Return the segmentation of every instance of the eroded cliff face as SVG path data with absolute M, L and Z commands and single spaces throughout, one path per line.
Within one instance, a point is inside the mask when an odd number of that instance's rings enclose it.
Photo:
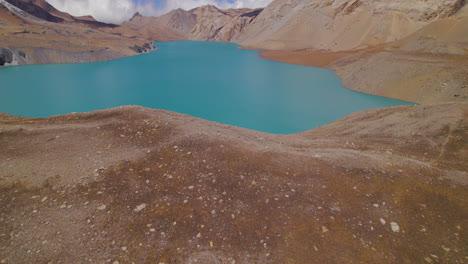
M 268 49 L 295 49 L 310 48 L 322 50 L 347 50 L 365 46 L 374 45 L 391 42 L 407 36 L 425 25 L 438 19 L 449 17 L 457 13 L 465 4 L 464 0 L 397 1 L 343 0 L 320 1 L 316 0 L 308 1 L 300 0 L 276 0 L 266 7 L 241 37 L 237 39 L 240 43 L 254 47 Z

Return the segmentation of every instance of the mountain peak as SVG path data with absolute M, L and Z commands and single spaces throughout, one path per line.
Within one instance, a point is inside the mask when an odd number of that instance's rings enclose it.
M 143 17 L 139 12 L 136 12 L 132 17 L 130 20 L 131 21 L 135 19 Z
M 197 10 L 212 11 L 217 11 L 221 10 L 217 7 L 216 6 L 207 4 L 208 5 L 202 5 L 204 6 L 197 7 L 191 10 L 191 11 L 193 10 Z

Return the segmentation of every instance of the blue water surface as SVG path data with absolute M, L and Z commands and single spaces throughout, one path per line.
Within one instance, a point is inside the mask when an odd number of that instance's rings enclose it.
M 78 64 L 55 64 L 0 68 L 0 112 L 27 117 L 44 117 L 75 112 L 84 112 L 124 105 L 134 104 L 152 108 L 169 110 L 223 123 L 271 133 L 286 134 L 304 131 L 333 121 L 356 111 L 373 108 L 412 104 L 407 102 L 355 92 L 342 87 L 340 79 L 330 70 L 275 62 L 259 58 L 258 51 L 236 49 L 238 45 L 230 43 L 183 41 L 155 43 L 160 49 L 151 53 L 105 62 Z

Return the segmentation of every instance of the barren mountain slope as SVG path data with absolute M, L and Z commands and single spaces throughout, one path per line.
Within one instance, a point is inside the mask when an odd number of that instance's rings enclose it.
M 468 55 L 468 13 L 462 12 L 458 16 L 442 19 L 434 22 L 413 33 L 407 37 L 393 43 L 391 45 L 403 51 L 421 53 L 438 54 L 461 55 Z M 463 9 L 468 11 L 468 5 Z
M 468 98 L 468 18 L 467 5 L 454 16 L 439 19 L 432 22 L 406 37 L 394 42 L 353 51 L 337 52 L 326 52 L 313 50 L 283 51 L 271 51 L 263 53 L 263 57 L 280 61 L 305 65 L 327 67 L 335 70 L 338 75 L 343 79 L 343 85 L 348 88 L 362 92 L 405 100 L 420 103 L 449 102 L 466 102 Z
M 50 14 L 63 19 L 66 21 L 71 21 L 75 20 L 75 17 L 74 17 L 69 14 L 58 10 L 51 5 L 45 0 L 33 0 L 29 2 L 31 2 L 37 6 L 41 8 L 50 13 Z
M 231 42 L 236 35 L 241 34 L 246 26 L 256 17 L 258 13 L 251 9 L 235 9 L 221 10 L 213 6 L 205 6 L 191 10 L 197 19 L 197 23 L 190 33 L 189 39 L 196 40 L 220 41 Z
M 6 7 L 0 3 L 0 25 L 11 24 L 27 23 L 28 22 L 15 15 Z
M 84 24 L 90 27 L 99 28 L 116 27 L 117 25 L 100 22 L 95 20 L 92 16 L 80 17 L 74 17 L 67 13 L 59 11 L 45 0 L 3 0 L 1 1 L 9 3 L 14 6 L 39 19 L 51 22 L 58 23 L 73 24 L 71 23 L 80 24 Z
M 154 41 L 166 41 L 187 39 L 185 35 L 194 25 L 194 20 L 188 12 L 180 9 L 178 10 L 174 10 L 160 17 L 144 17 L 137 13 L 128 21 L 123 23 L 118 27 L 110 30 L 110 32 L 117 33 L 123 36 L 130 37 L 142 37 Z
M 126 107 L 83 114 L 73 114 L 43 119 L 28 119 L 2 115 L 0 119 L 0 260 L 4 263 L 156 263 L 298 263 L 463 263 L 467 249 L 465 224 L 466 216 L 467 144 L 467 104 L 449 104 L 444 105 L 401 107 L 364 111 L 317 129 L 294 135 L 283 136 L 261 133 L 214 123 L 175 113 L 138 107 Z
M 140 52 L 152 50 L 154 46 L 143 39 L 130 39 L 100 31 L 98 28 L 115 26 L 87 19 L 83 20 L 74 18 L 68 21 L 69 15 L 56 10 L 42 1 L 36 0 L 0 0 L 0 55 L 9 59 L 0 61 L 0 66 L 11 64 L 15 65 L 23 64 L 81 62 L 108 60 L 136 54 Z
M 181 36 L 185 38 L 189 35 L 196 23 L 196 15 L 191 12 L 180 9 L 176 9 L 178 10 L 173 10 L 168 13 L 161 16 L 160 19 L 160 23 L 165 27 L 176 32 Z
M 207 5 L 187 11 L 181 9 L 173 10 L 166 14 L 159 17 L 143 17 L 139 15 L 134 16 L 130 21 L 124 23 L 119 27 L 112 30 L 125 36 L 139 36 L 156 41 L 177 40 L 223 41 L 228 42 L 233 41 L 244 32 L 245 28 L 250 24 L 261 11 L 261 9 L 254 10 L 250 9 L 232 9 L 222 10 L 214 6 Z
M 324 50 L 346 50 L 364 46 L 385 43 L 401 39 L 425 25 L 438 19 L 454 15 L 464 4 L 464 0 L 443 0 L 413 1 L 399 0 L 390 2 L 385 0 L 329 0 L 325 1 L 313 0 L 275 0 L 257 17 L 253 23 L 241 37 L 236 40 L 245 45 L 257 48 L 268 49 L 295 49 L 310 48 Z
M 421 103 L 468 101 L 468 14 L 467 16 L 446 18 L 428 25 L 408 37 L 384 47 L 378 52 L 369 54 L 363 53 L 347 57 L 332 63 L 329 67 L 336 70 L 338 75 L 343 79 L 344 86 L 360 91 L 395 98 Z

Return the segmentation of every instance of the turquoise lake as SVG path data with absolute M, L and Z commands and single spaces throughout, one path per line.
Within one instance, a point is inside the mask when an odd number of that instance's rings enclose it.
M 237 49 L 238 45 L 230 43 L 183 41 L 155 43 L 160 49 L 151 53 L 105 62 L 78 64 L 55 64 L 0 68 L 0 112 L 27 117 L 45 117 L 75 112 L 84 112 L 131 104 L 139 105 L 152 108 L 169 110 L 213 121 L 271 133 L 286 134 L 304 131 L 331 122 L 354 112 L 366 109 L 413 104 L 407 102 L 355 92 L 342 87 L 340 79 L 330 70 L 275 62 L 260 58 L 257 51 Z

